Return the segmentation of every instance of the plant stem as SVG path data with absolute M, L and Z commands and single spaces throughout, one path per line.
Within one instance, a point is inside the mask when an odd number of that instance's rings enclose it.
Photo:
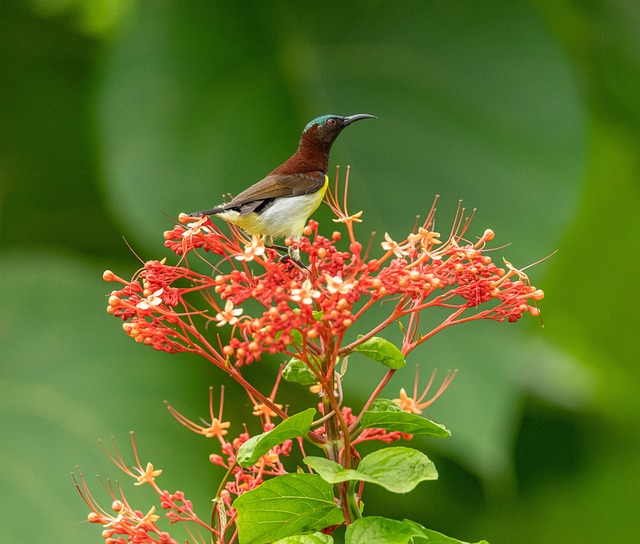
M 325 423 L 326 442 L 324 446 L 328 458 L 346 468 L 351 468 L 351 447 L 348 427 L 340 410 L 339 403 L 334 394 L 335 382 L 335 374 L 334 369 L 337 355 L 334 346 L 333 337 L 325 345 L 325 356 L 323 360 L 323 378 L 321 382 L 324 390 L 324 395 L 322 399 L 323 412 L 330 415 Z M 348 481 L 334 485 L 334 492 L 340 503 L 346 526 L 361 517 L 357 503 L 353 484 Z

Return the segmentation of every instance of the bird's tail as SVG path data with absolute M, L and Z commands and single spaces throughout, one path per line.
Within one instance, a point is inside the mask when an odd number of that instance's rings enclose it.
M 202 216 L 202 217 L 211 215 L 215 215 L 225 211 L 225 207 L 223 206 L 217 206 L 217 207 L 201 211 L 195 212 L 190 213 L 189 216 Z

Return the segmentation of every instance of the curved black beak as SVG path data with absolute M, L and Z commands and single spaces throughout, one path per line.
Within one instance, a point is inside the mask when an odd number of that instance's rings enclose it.
M 362 119 L 371 118 L 376 118 L 375 116 L 368 114 L 357 114 L 352 116 L 344 117 L 343 120 L 343 126 L 346 126 L 354 122 Z

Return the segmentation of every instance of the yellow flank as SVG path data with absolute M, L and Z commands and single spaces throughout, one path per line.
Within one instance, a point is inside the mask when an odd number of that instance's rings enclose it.
M 308 219 L 319 206 L 327 189 L 329 182 L 328 176 L 325 176 L 325 184 L 315 193 L 290 197 L 276 198 L 272 204 L 260 214 L 252 213 L 242 216 L 236 211 L 225 211 L 216 215 L 222 219 L 240 227 L 249 234 L 261 235 L 275 239 L 291 237 L 299 240 Z

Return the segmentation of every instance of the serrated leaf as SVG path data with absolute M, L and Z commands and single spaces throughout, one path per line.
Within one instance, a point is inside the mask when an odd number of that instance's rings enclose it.
M 361 427 L 366 428 L 379 428 L 392 431 L 396 431 L 416 435 L 425 435 L 437 437 L 447 437 L 451 435 L 450 431 L 443 426 L 423 417 L 402 411 L 393 411 L 367 411 L 363 413 L 360 423 Z
M 285 440 L 303 436 L 308 432 L 316 412 L 314 408 L 313 407 L 294 415 L 285 420 L 270 431 L 252 437 L 239 447 L 237 459 L 239 464 L 243 467 L 247 467 L 256 463 L 261 456 L 265 454 L 272 448 Z
M 282 372 L 282 376 L 286 381 L 303 385 L 315 385 L 319 380 L 306 363 L 296 358 L 292 358 L 287 364 Z
M 332 486 L 319 476 L 312 474 L 287 474 L 263 482 L 259 487 L 240 496 L 233 504 L 238 513 L 237 523 L 240 543 L 245 544 L 264 544 L 307 533 L 313 533 L 328 526 L 341 524 L 343 520 L 342 514 L 335 504 Z
M 320 532 L 318 532 L 308 535 L 297 535 L 285 538 L 277 541 L 273 544 L 333 544 L 334 540 L 330 535 L 327 535 Z
M 365 542 L 370 544 L 468 544 L 459 540 L 425 528 L 419 524 L 410 520 L 399 521 L 377 516 L 369 516 L 355 521 L 346 529 L 345 544 L 360 544 Z M 489 544 L 483 540 L 476 544 Z
M 405 493 L 414 489 L 421 481 L 437 479 L 438 475 L 434 465 L 425 454 L 415 449 L 404 447 L 392 447 L 379 450 L 364 457 L 356 469 L 345 469 L 337 463 L 320 457 L 307 457 L 303 461 L 328 482 L 332 484 L 347 481 L 364 481 L 377 484 L 392 492 L 399 493 Z
M 362 354 L 392 369 L 398 369 L 404 367 L 406 363 L 404 356 L 398 347 L 385 339 L 380 337 L 372 337 L 356 347 L 354 351 Z

